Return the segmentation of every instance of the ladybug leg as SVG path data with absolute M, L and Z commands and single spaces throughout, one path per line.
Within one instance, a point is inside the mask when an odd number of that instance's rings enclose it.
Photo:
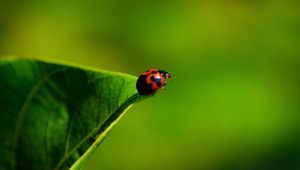
M 160 89 L 163 91 L 166 90 L 166 82 Z

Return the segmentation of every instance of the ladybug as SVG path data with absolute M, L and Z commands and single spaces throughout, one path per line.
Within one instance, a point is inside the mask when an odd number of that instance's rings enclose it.
M 136 83 L 136 87 L 140 95 L 147 95 L 156 93 L 157 90 L 162 89 L 163 89 L 166 84 L 166 79 L 170 79 L 171 78 L 171 74 L 168 72 L 154 68 L 155 69 L 152 69 L 148 70 L 139 76 L 137 81 Z

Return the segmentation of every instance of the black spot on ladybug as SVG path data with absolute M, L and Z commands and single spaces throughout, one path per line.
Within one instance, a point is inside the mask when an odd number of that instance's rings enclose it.
M 154 80 L 154 81 L 157 85 L 159 88 L 161 85 L 161 77 L 157 76 L 159 77 L 155 77 Z
M 155 79 L 153 75 L 150 77 L 150 80 L 153 82 L 155 82 Z
M 159 77 L 157 77 L 153 80 L 157 83 L 160 83 L 161 82 L 161 78 Z
M 146 78 L 148 77 L 146 75 L 142 75 L 140 76 L 139 77 L 137 81 L 136 86 L 136 87 L 138 91 L 139 94 L 142 95 L 147 95 L 153 93 L 152 86 L 151 84 L 147 84 Z
M 161 82 L 158 82 L 157 85 L 159 87 L 161 87 Z

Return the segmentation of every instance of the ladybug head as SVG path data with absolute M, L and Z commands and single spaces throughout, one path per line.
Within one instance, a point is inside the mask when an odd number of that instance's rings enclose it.
M 159 70 L 158 72 L 166 79 L 171 79 L 171 75 L 170 72 L 162 71 L 164 70 Z

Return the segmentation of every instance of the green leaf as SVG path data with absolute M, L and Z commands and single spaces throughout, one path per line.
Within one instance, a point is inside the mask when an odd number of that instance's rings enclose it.
M 136 77 L 124 74 L 107 72 L 106 71 L 86 69 L 63 65 L 48 63 L 34 60 L 18 59 L 11 59 L 7 60 L 0 60 L 0 156 L 0 170 L 13 169 L 28 169 L 32 170 L 37 169 L 77 169 L 82 167 L 82 163 L 91 154 L 104 138 L 107 133 L 120 118 L 124 114 L 124 110 L 137 101 L 141 99 L 137 93 L 135 87 Z

